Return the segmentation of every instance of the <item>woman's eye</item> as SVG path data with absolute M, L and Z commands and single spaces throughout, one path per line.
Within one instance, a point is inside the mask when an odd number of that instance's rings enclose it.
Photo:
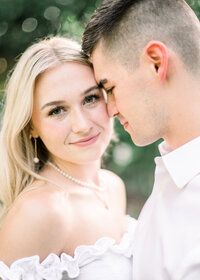
M 85 104 L 92 104 L 99 100 L 100 98 L 100 96 L 98 95 L 90 95 L 86 97 L 85 96 L 84 103 Z
M 47 115 L 51 116 L 55 115 L 56 116 L 61 115 L 59 114 L 63 113 L 64 109 L 63 107 L 57 107 L 53 109 L 49 112 L 49 114 Z

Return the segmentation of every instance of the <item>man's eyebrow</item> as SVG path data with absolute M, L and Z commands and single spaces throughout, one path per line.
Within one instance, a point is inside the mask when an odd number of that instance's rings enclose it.
M 42 106 L 41 110 L 42 110 L 47 107 L 50 106 L 57 105 L 61 105 L 65 103 L 65 101 L 63 100 L 59 100 L 57 101 L 53 101 L 49 102 Z M 82 94 L 83 95 L 85 95 L 91 91 L 97 89 L 99 89 L 99 87 L 100 86 L 96 85 L 94 86 L 93 86 L 85 90 Z
M 100 82 L 98 84 L 99 87 L 101 88 L 105 87 L 103 86 L 109 81 L 107 79 L 104 79 L 100 80 Z

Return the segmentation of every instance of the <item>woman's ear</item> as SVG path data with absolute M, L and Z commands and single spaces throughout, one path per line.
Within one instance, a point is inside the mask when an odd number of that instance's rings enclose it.
M 30 123 L 30 132 L 29 130 L 30 136 L 32 136 L 34 138 L 38 138 L 39 136 L 37 132 L 32 123 Z
M 156 74 L 161 82 L 165 80 L 167 74 L 168 62 L 168 52 L 166 47 L 162 42 L 153 40 L 148 43 L 145 48 L 145 55 L 151 64 L 152 63 Z

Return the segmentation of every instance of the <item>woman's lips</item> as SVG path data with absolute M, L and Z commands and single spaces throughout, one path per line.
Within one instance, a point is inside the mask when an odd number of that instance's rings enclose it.
M 93 136 L 92 136 L 79 140 L 76 142 L 70 143 L 77 146 L 81 146 L 82 147 L 94 144 L 97 140 L 100 134 L 99 132 L 98 134 L 97 134 Z

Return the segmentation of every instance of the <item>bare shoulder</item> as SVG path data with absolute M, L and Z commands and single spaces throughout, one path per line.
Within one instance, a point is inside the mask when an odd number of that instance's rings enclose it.
M 103 169 L 101 169 L 101 176 L 103 179 L 103 180 L 108 188 L 109 196 L 112 200 L 113 205 L 117 206 L 116 207 L 123 215 L 126 214 L 126 194 L 125 185 L 122 179 L 117 175 L 111 171 Z
M 14 261 L 21 258 L 35 255 L 39 255 L 42 260 L 50 253 L 60 254 L 65 242 L 67 231 L 67 227 L 65 221 L 67 221 L 67 199 L 61 192 L 57 191 L 49 185 L 47 188 L 39 188 L 31 189 L 23 194 L 15 201 L 6 218 L 0 231 L 0 260 L 2 260 L 9 265 Z
M 116 193 L 116 191 L 123 192 L 125 191 L 125 185 L 123 181 L 118 175 L 113 172 L 109 170 L 103 169 L 101 169 L 101 177 L 105 180 L 106 180 L 108 184 L 110 189 L 112 190 L 113 189 Z

